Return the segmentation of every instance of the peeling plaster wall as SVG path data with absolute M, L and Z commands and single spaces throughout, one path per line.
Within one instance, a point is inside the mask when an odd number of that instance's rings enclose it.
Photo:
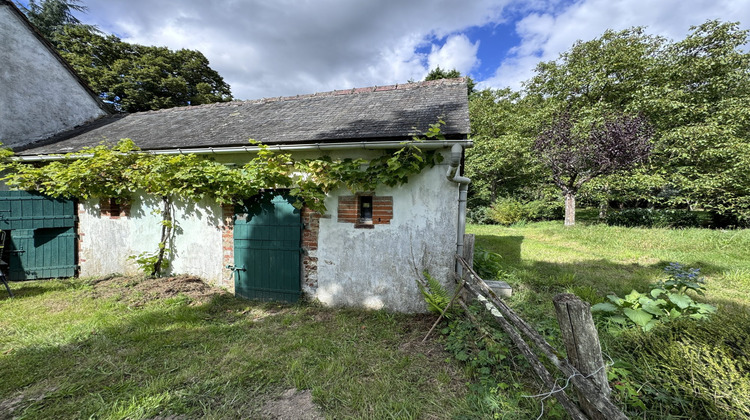
M 317 256 L 317 289 L 307 288 L 307 292 L 327 305 L 338 306 L 356 306 L 377 309 L 383 308 L 403 312 L 422 312 L 427 309 L 416 284 L 416 275 L 426 269 L 452 291 L 454 282 L 451 277 L 454 264 L 458 206 L 458 185 L 446 180 L 447 165 L 442 164 L 411 178 L 407 184 L 398 188 L 381 187 L 374 194 L 393 197 L 393 218 L 388 225 L 377 225 L 372 229 L 357 229 L 352 223 L 337 223 L 337 195 L 351 195 L 350 191 L 340 190 L 326 199 L 327 213 L 333 217 L 320 218 Z
M 97 102 L 60 61 L 47 48 L 7 5 L 0 4 L 0 67 L 0 142 L 9 147 L 19 146 L 32 141 L 46 138 L 105 115 Z
M 139 273 L 138 266 L 127 257 L 145 252 L 151 253 L 155 251 L 160 240 L 161 202 L 153 199 L 144 200 L 141 196 L 132 203 L 129 216 L 116 218 L 100 215 L 99 202 L 90 201 L 80 204 L 79 217 L 79 232 L 80 236 L 79 257 L 81 268 L 80 276 L 100 276 L 112 273 L 133 274 Z M 191 274 L 217 285 L 221 284 L 222 270 L 222 207 L 206 199 L 198 204 L 185 201 L 176 201 L 174 217 L 176 224 L 174 240 L 168 247 L 174 252 L 169 272 L 175 274 Z
M 407 312 L 425 312 L 426 306 L 416 284 L 416 276 L 426 269 L 450 290 L 454 287 L 453 275 L 458 209 L 458 185 L 445 179 L 448 166 L 443 163 L 412 177 L 406 185 L 396 188 L 380 187 L 375 192 L 375 196 L 390 196 L 393 200 L 393 217 L 388 224 L 378 224 L 371 229 L 355 228 L 353 223 L 337 222 L 338 196 L 351 196 L 352 192 L 342 188 L 329 195 L 326 201 L 327 213 L 318 219 L 317 246 L 307 251 L 307 255 L 314 263 L 308 264 L 309 272 L 301 274 L 302 289 L 308 296 L 331 306 L 351 306 Z M 85 212 L 79 214 L 81 275 L 88 276 L 116 273 L 133 274 L 139 270 L 127 257 L 144 251 L 153 252 L 159 240 L 160 216 L 152 213 L 160 208 L 160 201 L 139 199 L 132 203 L 129 216 L 115 219 L 100 215 L 99 203 L 88 202 L 83 205 Z M 192 274 L 214 284 L 230 287 L 231 279 L 222 279 L 223 267 L 222 225 L 222 207 L 214 203 L 206 201 L 197 204 L 178 204 L 175 214 L 178 227 L 172 247 L 176 252 L 171 272 Z M 359 152 L 345 156 L 374 157 L 380 152 Z M 335 158 L 345 155 L 331 154 Z

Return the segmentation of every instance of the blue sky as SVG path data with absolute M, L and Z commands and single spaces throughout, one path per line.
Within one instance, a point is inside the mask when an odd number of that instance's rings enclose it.
M 402 83 L 408 80 L 420 80 L 436 65 L 449 69 L 454 68 L 474 78 L 481 87 L 501 88 L 508 86 L 517 89 L 530 77 L 538 61 L 555 59 L 576 41 L 596 38 L 607 29 L 621 30 L 634 26 L 646 26 L 648 33 L 674 39 L 684 38 L 691 26 L 713 19 L 740 22 L 743 28 L 750 28 L 750 1 L 740 0 L 419 0 L 82 0 L 90 11 L 78 17 L 130 42 L 200 50 L 231 86 L 235 98 L 244 99 L 293 95 L 347 88 Z

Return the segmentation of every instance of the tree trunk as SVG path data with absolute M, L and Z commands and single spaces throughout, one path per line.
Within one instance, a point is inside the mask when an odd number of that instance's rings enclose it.
M 564 226 L 571 226 L 575 225 L 575 192 L 567 190 L 569 191 L 565 191 L 565 213 Z
M 163 196 L 162 199 L 163 204 L 161 238 L 156 262 L 154 264 L 153 271 L 151 275 L 160 278 L 164 259 L 167 250 L 167 244 L 171 234 L 173 225 L 171 211 L 171 200 L 169 196 Z
M 599 221 L 603 221 L 606 219 L 609 206 L 609 188 L 607 183 L 603 188 L 604 197 L 600 200 L 599 207 Z

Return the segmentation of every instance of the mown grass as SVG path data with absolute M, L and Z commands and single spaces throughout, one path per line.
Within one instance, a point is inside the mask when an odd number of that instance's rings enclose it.
M 622 296 L 634 289 L 644 292 L 650 290 L 650 285 L 664 278 L 663 268 L 670 262 L 678 262 L 688 267 L 700 268 L 707 279 L 707 294 L 696 299 L 718 305 L 718 313 L 705 322 L 681 321 L 657 328 L 648 333 L 635 329 L 623 330 L 598 318 L 599 334 L 605 354 L 615 362 L 614 374 L 615 396 L 631 416 L 645 418 L 750 418 L 750 354 L 746 351 L 750 343 L 750 230 L 666 229 L 645 229 L 614 227 L 592 223 L 566 228 L 559 222 L 539 222 L 506 227 L 470 225 L 467 232 L 476 234 L 476 246 L 501 254 L 503 263 L 502 277 L 514 288 L 514 295 L 507 301 L 562 350 L 551 298 L 562 292 L 574 293 L 590 303 L 602 302 L 611 293 Z
M 466 399 L 466 378 L 459 366 L 448 362 L 438 342 L 420 343 L 434 317 L 400 315 L 386 312 L 320 308 L 314 305 L 288 305 L 252 303 L 223 294 L 204 304 L 194 304 L 185 296 L 153 300 L 137 308 L 116 297 L 94 299 L 87 281 L 66 281 L 34 281 L 12 284 L 16 298 L 0 297 L 0 418 L 74 418 L 129 419 L 177 416 L 188 418 L 259 418 L 263 404 L 291 388 L 312 390 L 313 400 L 329 418 L 414 418 L 477 417 L 483 414 Z

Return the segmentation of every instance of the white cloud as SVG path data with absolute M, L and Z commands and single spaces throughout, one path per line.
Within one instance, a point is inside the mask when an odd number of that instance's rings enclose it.
M 234 0 L 216 1 L 194 0 L 86 0 L 89 12 L 83 19 L 130 42 L 200 50 L 231 86 L 234 96 L 240 99 L 299 94 L 336 89 L 397 83 L 422 79 L 436 64 L 447 69 L 456 68 L 464 74 L 495 74 L 480 83 L 480 87 L 518 87 L 533 74 L 538 61 L 555 59 L 576 41 L 596 38 L 609 28 L 617 30 L 635 26 L 647 26 L 649 33 L 676 39 L 684 37 L 689 27 L 713 18 L 750 24 L 750 1 L 728 0 L 476 0 L 468 2 L 463 0 L 315 0 Z M 467 32 L 476 27 L 506 28 L 505 20 L 513 22 L 519 41 L 515 46 L 504 45 L 505 39 L 477 39 L 475 31 L 469 39 Z M 496 58 L 502 58 L 496 69 L 486 67 Z
M 432 50 L 428 57 L 428 65 L 429 69 L 433 69 L 439 66 L 443 69 L 449 70 L 455 69 L 464 74 L 468 74 L 479 62 L 477 57 L 477 53 L 479 46 L 479 41 L 472 43 L 466 35 L 461 34 L 448 37 L 444 45 L 440 47 L 433 45 Z
M 125 2 L 106 0 L 88 0 L 89 13 L 84 18 L 130 42 L 200 50 L 231 86 L 234 96 L 241 99 L 307 93 L 326 90 L 397 83 L 422 79 L 429 69 L 431 60 L 466 72 L 477 63 L 476 50 L 479 44 L 472 44 L 461 32 L 470 27 L 498 21 L 503 7 L 509 0 L 482 0 L 467 2 L 460 0 L 384 0 L 378 1 L 322 0 L 311 2 L 288 0 L 207 2 L 203 0 L 172 0 L 155 2 L 151 0 L 132 0 Z M 434 41 L 445 39 L 445 45 L 429 54 L 417 53 Z
M 578 40 L 590 40 L 598 37 L 607 29 L 620 30 L 635 26 L 645 26 L 650 34 L 664 36 L 671 39 L 682 39 L 688 32 L 690 26 L 700 24 L 710 19 L 720 19 L 724 21 L 740 21 L 746 29 L 750 23 L 750 2 L 728 0 L 584 0 L 567 5 L 550 3 L 536 6 L 546 8 L 528 14 L 516 23 L 516 31 L 521 39 L 520 44 L 511 50 L 511 54 L 499 67 L 494 76 L 480 83 L 480 87 L 506 87 L 520 88 L 521 82 L 530 79 L 537 62 L 556 59 L 562 52 L 567 50 Z

